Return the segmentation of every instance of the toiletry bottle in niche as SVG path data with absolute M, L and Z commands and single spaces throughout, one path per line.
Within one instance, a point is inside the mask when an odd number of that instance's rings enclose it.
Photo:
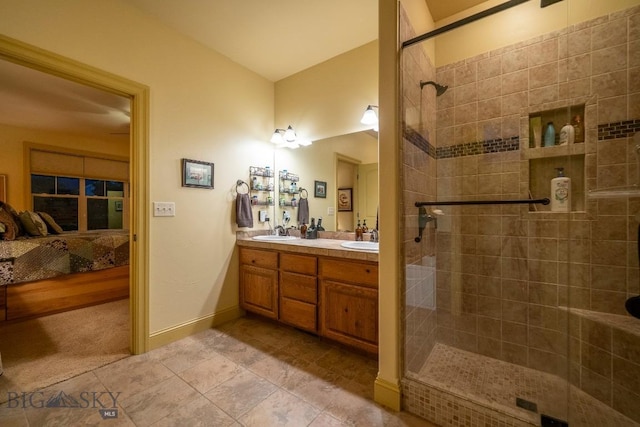
M 549 121 L 547 124 L 544 135 L 544 147 L 548 147 L 556 145 L 555 144 L 555 130 L 553 122 Z
M 564 176 L 564 168 L 556 168 L 557 172 L 557 177 L 551 180 L 551 211 L 556 212 L 570 212 L 571 208 L 571 181 L 569 177 Z
M 584 131 L 584 125 L 582 119 L 580 115 L 575 115 L 573 118 L 572 123 L 574 128 L 575 134 L 575 141 L 576 143 L 580 143 L 584 142 L 585 138 Z
M 575 140 L 575 130 L 573 126 L 571 124 L 567 123 L 561 129 L 559 139 L 559 145 L 573 144 Z

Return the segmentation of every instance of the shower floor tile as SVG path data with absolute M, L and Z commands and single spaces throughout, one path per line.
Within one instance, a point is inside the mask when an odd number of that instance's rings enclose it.
M 617 427 L 640 426 L 633 421 L 575 387 L 571 386 L 563 379 L 550 374 L 458 349 L 438 342 L 434 347 L 427 361 L 414 379 L 466 399 L 471 400 L 519 419 L 540 424 L 540 413 L 568 421 L 570 426 Z M 537 404 L 537 414 L 516 406 L 516 397 Z

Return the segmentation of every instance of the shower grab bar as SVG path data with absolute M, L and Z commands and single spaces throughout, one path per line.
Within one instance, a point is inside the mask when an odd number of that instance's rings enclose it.
M 550 198 L 540 198 L 542 199 L 500 200 L 482 200 L 460 201 L 446 201 L 438 202 L 434 201 L 422 202 L 415 202 L 415 207 L 430 206 L 436 206 L 459 205 L 488 205 L 511 204 L 535 204 L 539 203 L 547 206 L 550 202 Z
M 437 218 L 427 213 L 425 206 L 436 206 L 459 205 L 488 205 L 511 204 L 530 204 L 539 203 L 547 206 L 550 202 L 550 198 L 541 198 L 543 199 L 499 200 L 479 200 L 465 201 L 419 202 L 415 202 L 415 206 L 419 208 L 418 219 L 418 236 L 413 240 L 418 244 L 422 239 L 423 232 L 428 222 L 435 221 L 436 226 L 437 228 Z

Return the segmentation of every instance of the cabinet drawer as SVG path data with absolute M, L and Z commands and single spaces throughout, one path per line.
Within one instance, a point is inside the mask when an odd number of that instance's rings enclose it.
M 295 273 L 281 272 L 280 275 L 280 296 L 302 301 L 313 304 L 317 304 L 317 281 L 316 277 L 303 275 Z
M 312 256 L 297 255 L 285 253 L 280 253 L 280 270 L 310 275 L 316 276 L 317 272 L 317 258 Z
M 281 321 L 296 327 L 313 332 L 317 332 L 317 309 L 316 305 L 290 299 L 286 298 L 280 298 L 280 319 Z
M 319 266 L 320 276 L 326 279 L 330 279 L 347 282 L 369 287 L 378 288 L 378 265 L 351 261 L 346 261 L 330 259 L 320 259 Z
M 244 248 L 240 248 L 240 263 L 243 264 L 253 265 L 253 266 L 272 269 L 278 269 L 278 253 L 261 250 L 257 250 Z

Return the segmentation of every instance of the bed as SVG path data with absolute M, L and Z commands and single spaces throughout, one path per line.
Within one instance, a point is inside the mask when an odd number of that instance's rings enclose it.
M 0 240 L 0 321 L 21 319 L 35 317 L 101 303 L 127 297 L 129 293 L 129 234 L 127 230 L 110 230 L 86 232 L 66 232 L 44 236 L 24 236 L 11 240 Z

